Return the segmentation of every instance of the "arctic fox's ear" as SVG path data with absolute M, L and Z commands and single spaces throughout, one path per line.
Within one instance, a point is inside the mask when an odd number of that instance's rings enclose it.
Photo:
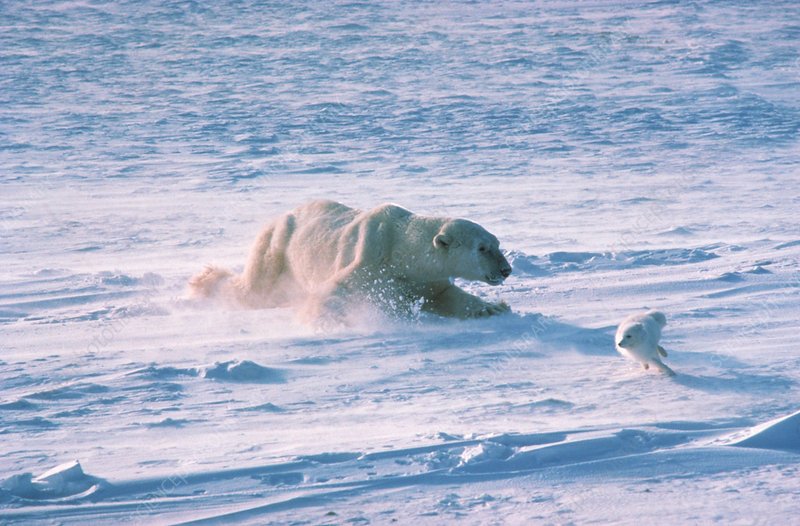
M 452 244 L 453 240 L 451 235 L 444 233 L 439 233 L 434 237 L 433 242 L 434 247 L 441 249 L 445 249 L 449 248 Z
M 665 315 L 661 312 L 653 310 L 652 310 L 647 313 L 648 314 L 659 324 L 663 326 L 667 325 L 667 320 Z

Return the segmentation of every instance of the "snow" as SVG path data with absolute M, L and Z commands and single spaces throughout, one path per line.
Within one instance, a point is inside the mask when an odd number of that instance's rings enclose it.
M 2 485 L 2 489 L 5 494 L 16 498 L 42 502 L 58 502 L 68 500 L 77 500 L 90 496 L 100 488 L 100 481 L 94 477 L 88 476 L 84 473 L 78 461 L 72 461 L 56 467 L 34 478 L 28 472 L 10 477 Z
M 0 17 L 0 522 L 9 524 L 342 523 L 710 523 L 786 522 L 800 513 L 799 355 L 796 340 L 800 306 L 799 162 L 800 8 L 790 1 L 769 4 L 641 2 L 627 5 L 517 2 L 454 4 L 398 2 L 67 2 L 4 3 Z M 406 322 L 369 314 L 353 327 L 321 329 L 302 324 L 289 310 L 232 311 L 186 299 L 186 281 L 209 262 L 241 270 L 250 243 L 264 221 L 311 198 L 332 198 L 363 209 L 390 200 L 419 213 L 468 217 L 497 235 L 515 271 L 502 287 L 459 282 L 471 292 L 509 302 L 514 314 L 465 322 L 424 316 Z M 656 308 L 669 318 L 661 339 L 677 377 L 649 374 L 614 351 L 613 330 L 628 314 Z
M 800 451 L 800 411 L 795 413 L 755 427 L 745 432 L 743 437 L 738 437 L 730 443 L 735 446 L 746 447 L 794 451 Z

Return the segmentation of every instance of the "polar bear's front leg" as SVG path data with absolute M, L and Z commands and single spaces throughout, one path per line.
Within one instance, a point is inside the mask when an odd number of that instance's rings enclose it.
M 309 295 L 304 312 L 304 318 L 312 320 L 319 320 L 337 325 L 344 324 L 348 314 L 352 307 L 370 299 L 369 290 L 365 290 L 364 283 L 369 283 L 366 270 L 358 267 L 341 271 L 332 279 Z
M 497 303 L 489 303 L 453 285 L 449 285 L 442 292 L 431 298 L 424 304 L 424 308 L 429 311 L 443 316 L 461 318 L 463 319 L 468 318 L 485 317 L 504 313 L 510 311 L 510 307 L 505 302 Z

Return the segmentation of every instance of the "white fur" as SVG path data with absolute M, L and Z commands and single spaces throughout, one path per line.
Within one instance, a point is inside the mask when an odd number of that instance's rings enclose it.
M 190 285 L 195 295 L 220 298 L 247 308 L 261 308 L 304 305 L 314 315 L 326 313 L 354 300 L 376 304 L 391 313 L 405 314 L 421 303 L 422 309 L 444 316 L 463 318 L 493 315 L 508 311 L 506 303 L 491 304 L 453 285 L 452 278 L 482 281 L 494 285 L 499 285 L 512 270 L 500 251 L 497 238 L 478 225 L 468 220 L 420 216 L 396 205 L 386 204 L 367 211 L 356 210 L 330 200 L 313 201 L 283 215 L 266 226 L 256 239 L 243 274 L 236 276 L 226 270 L 210 267 L 191 279 Z
M 616 332 L 615 339 L 616 348 L 619 353 L 628 358 L 640 362 L 646 370 L 651 365 L 670 376 L 676 373 L 661 361 L 661 356 L 666 356 L 666 352 L 659 344 L 662 329 L 666 324 L 666 318 L 663 313 L 656 311 L 649 311 L 645 313 L 631 315 L 620 324 Z

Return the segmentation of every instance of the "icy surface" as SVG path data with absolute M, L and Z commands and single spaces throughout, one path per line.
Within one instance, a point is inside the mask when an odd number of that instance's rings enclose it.
M 610 4 L 524 3 L 91 1 L 70 2 L 0 2 L 0 522 L 86 524 L 232 523 L 510 523 L 785 523 L 800 513 L 800 360 L 797 338 L 800 315 L 800 8 L 793 2 L 726 2 Z M 186 300 L 185 281 L 209 262 L 240 269 L 255 234 L 266 219 L 317 196 L 365 208 L 390 200 L 418 212 L 469 217 L 498 235 L 516 270 L 501 288 L 465 283 L 470 291 L 509 302 L 513 315 L 463 323 L 428 317 L 406 323 L 369 315 L 354 328 L 323 331 L 301 325 L 289 311 L 230 311 Z M 627 362 L 613 351 L 613 330 L 625 315 L 652 307 L 667 314 L 662 342 L 677 376 L 671 380 Z

